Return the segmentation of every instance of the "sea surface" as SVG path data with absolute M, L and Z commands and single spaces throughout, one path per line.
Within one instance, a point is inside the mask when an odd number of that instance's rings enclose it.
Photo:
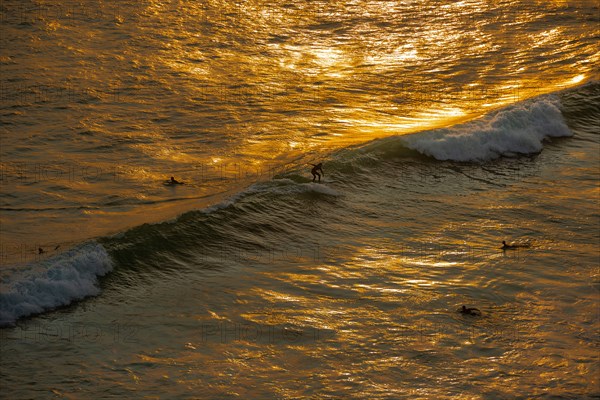
M 0 8 L 0 399 L 206 398 L 491 399 L 534 398 L 571 399 L 600 398 L 600 16 L 598 1 L 253 1 L 68 1 L 60 2 L 2 0 Z M 321 182 L 312 182 L 311 165 L 323 162 Z M 475 317 L 457 312 L 463 305 L 481 310 Z M 171 175 L 184 185 L 166 184 Z M 503 240 L 515 247 L 501 249 Z

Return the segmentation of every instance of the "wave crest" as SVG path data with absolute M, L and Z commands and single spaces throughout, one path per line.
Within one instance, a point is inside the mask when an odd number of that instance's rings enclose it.
M 543 147 L 543 140 L 549 137 L 561 137 L 572 136 L 560 110 L 560 101 L 556 95 L 550 95 L 527 101 L 507 107 L 474 121 L 452 127 L 421 132 L 413 135 L 403 136 L 400 140 L 409 148 L 440 160 L 467 161 L 485 161 L 505 156 L 512 156 L 518 154 L 528 154 L 540 152 Z
M 97 243 L 90 243 L 58 255 L 43 262 L 22 267 L 11 277 L 10 281 L 0 283 L 0 326 L 10 326 L 19 318 L 40 313 L 44 311 L 69 304 L 74 301 L 89 296 L 97 295 L 100 290 L 97 286 L 97 278 L 111 271 L 113 267 L 112 261 L 103 246 Z

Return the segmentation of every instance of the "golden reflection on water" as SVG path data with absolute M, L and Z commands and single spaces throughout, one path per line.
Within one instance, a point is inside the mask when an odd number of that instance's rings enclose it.
M 228 134 L 240 134 L 247 139 L 223 155 L 223 165 L 230 165 L 243 158 L 254 164 L 295 159 L 305 154 L 320 153 L 386 136 L 411 133 L 466 121 L 503 106 L 564 87 L 565 81 L 554 81 L 526 66 L 535 48 L 542 48 L 551 63 L 553 51 L 566 52 L 565 44 L 560 40 L 564 30 L 559 27 L 546 29 L 534 35 L 525 35 L 529 42 L 506 41 L 510 33 L 498 36 L 486 26 L 491 22 L 479 16 L 487 13 L 504 24 L 522 25 L 535 20 L 538 16 L 520 12 L 512 21 L 493 11 L 494 7 L 484 0 L 445 4 L 435 10 L 422 9 L 432 17 L 419 20 L 419 26 L 384 28 L 368 23 L 347 27 L 338 19 L 343 11 L 385 20 L 386 25 L 396 15 L 408 21 L 405 15 L 410 9 L 392 2 L 351 2 L 344 5 L 304 4 L 279 12 L 251 2 L 231 6 L 230 13 L 216 13 L 209 3 L 191 14 L 218 19 L 219 24 L 210 28 L 217 37 L 236 37 L 243 28 L 252 27 L 251 37 L 256 47 L 248 52 L 234 42 L 215 48 L 214 43 L 204 46 L 173 46 L 159 61 L 189 77 L 190 91 L 197 92 L 198 97 L 236 115 Z M 465 69 L 464 58 L 475 58 L 500 52 L 498 63 L 504 64 L 500 77 L 494 60 L 474 61 Z M 576 68 L 571 86 L 587 79 L 580 63 Z M 255 118 L 264 110 L 275 115 L 284 115 L 285 125 L 280 125 L 278 119 Z M 172 162 L 205 162 L 199 155 L 191 155 L 185 159 L 173 158 Z M 240 123 L 246 120 L 251 127 L 242 133 Z M 182 33 L 201 39 L 181 25 Z M 507 56 L 501 54 L 502 47 L 511 47 Z M 238 26 L 230 25 L 233 21 L 241 22 Z
M 199 51 L 174 45 L 161 59 L 170 67 L 190 75 L 190 82 L 202 78 L 197 82 L 208 98 L 232 100 L 218 95 L 231 89 L 221 86 L 230 81 L 245 87 L 232 93 L 242 105 L 253 97 L 275 113 L 294 109 L 302 103 L 301 116 L 288 118 L 290 131 L 303 126 L 311 132 L 323 125 L 329 149 L 367 141 L 383 135 L 404 134 L 446 125 L 478 116 L 489 110 L 563 87 L 565 82 L 555 83 L 523 64 L 531 63 L 530 54 L 537 48 L 546 48 L 542 52 L 549 60 L 533 66 L 540 67 L 552 62 L 552 52 L 569 53 L 562 40 L 564 28 L 554 27 L 535 33 L 521 34 L 527 39 L 520 45 L 518 28 L 513 39 L 508 32 L 499 36 L 487 27 L 491 20 L 480 17 L 486 14 L 506 26 L 511 25 L 518 27 L 533 22 L 539 17 L 522 9 L 504 17 L 496 6 L 484 1 L 463 1 L 434 8 L 416 3 L 401 5 L 391 2 L 348 2 L 344 5 L 304 4 L 279 11 L 250 1 L 238 4 L 225 3 L 219 14 L 211 3 L 198 6 L 192 15 L 219 20 L 214 32 L 219 37 L 236 37 L 242 29 L 252 26 L 256 48 L 248 54 L 240 54 L 235 42 L 219 48 L 216 53 L 230 68 L 225 72 L 220 64 L 208 61 L 215 44 Z M 386 22 L 395 17 L 408 21 L 415 6 L 429 18 L 421 18 L 417 25 L 391 30 L 369 23 L 345 27 L 339 20 L 343 12 L 362 17 L 369 16 Z M 499 56 L 498 62 L 504 65 L 502 75 L 497 75 L 493 60 L 472 63 L 468 69 L 456 69 L 466 57 L 476 57 L 501 51 L 502 47 L 509 47 L 509 54 Z M 242 151 L 247 156 L 264 157 L 265 142 L 247 144 Z M 322 136 L 317 142 L 305 136 L 302 140 L 287 140 L 297 150 L 301 144 L 308 150 L 316 145 L 323 146 Z M 404 104 L 393 101 L 394 86 L 407 94 Z M 587 73 L 576 66 L 573 75 L 582 76 L 570 82 L 571 86 L 584 80 Z M 319 115 L 341 115 L 324 124 L 318 123 Z M 178 34 L 194 36 L 183 24 L 178 26 Z M 202 61 L 202 66 L 190 64 L 189 59 Z M 276 133 L 270 145 L 281 138 L 281 133 Z M 276 148 L 276 153 L 286 152 L 286 146 Z M 438 91 L 440 96 L 430 97 L 430 90 Z M 261 24 L 268 24 L 268 29 L 255 29 Z M 270 130 L 274 127 L 267 124 L 263 129 Z M 236 20 L 242 25 L 229 25 Z M 342 122 L 341 127 L 330 122 Z M 422 77 L 421 70 L 430 76 Z M 454 92 L 457 84 L 461 92 Z
M 598 30 L 584 19 L 580 31 L 573 25 L 548 26 L 538 9 L 526 2 L 461 1 L 457 3 L 377 1 L 270 3 L 250 0 L 246 1 L 175 2 L 148 1 L 117 12 L 108 3 L 101 6 L 115 31 L 92 28 L 74 36 L 79 20 L 48 22 L 62 51 L 74 58 L 70 69 L 61 70 L 38 63 L 52 73 L 46 78 L 55 83 L 76 77 L 82 86 L 103 88 L 95 81 L 114 82 L 119 91 L 118 95 L 90 91 L 93 101 L 77 105 L 82 116 L 73 130 L 88 130 L 128 151 L 122 162 L 132 164 L 127 176 L 143 185 L 147 199 L 162 200 L 155 184 L 175 174 L 180 180 L 198 180 L 199 171 L 218 157 L 220 167 L 232 170 L 239 163 L 264 171 L 274 164 L 309 162 L 337 149 L 387 136 L 408 134 L 469 120 L 498 107 L 574 85 L 595 77 L 600 51 L 581 39 Z M 208 185 L 199 185 L 185 193 L 185 197 L 209 195 Z M 118 196 L 135 198 L 140 188 L 120 187 Z M 163 206 L 156 219 L 170 218 L 181 211 Z M 79 200 L 89 203 L 91 197 L 106 191 L 99 185 L 89 185 L 90 196 Z M 570 3 L 556 2 L 549 4 L 559 16 Z M 96 162 L 108 170 L 115 162 L 109 158 Z M 99 224 L 90 220 L 90 226 L 109 225 L 109 220 Z M 95 53 L 98 58 L 80 58 Z
M 126 48 L 102 50 L 127 64 L 127 70 L 103 66 L 127 83 L 117 105 L 104 104 L 110 96 L 82 105 L 81 127 L 109 138 L 130 151 L 125 162 L 144 160 L 118 172 L 132 179 L 133 189 L 114 181 L 94 194 L 151 201 L 174 197 L 184 198 L 231 190 L 218 174 L 224 169 L 239 174 L 234 164 L 244 161 L 244 172 L 269 168 L 269 162 L 301 162 L 341 147 L 391 135 L 408 134 L 474 118 L 494 108 L 581 83 L 593 76 L 599 53 L 580 48 L 573 28 L 545 26 L 524 2 L 507 8 L 506 3 L 472 0 L 440 5 L 434 2 L 363 1 L 301 2 L 283 7 L 256 2 L 143 2 L 138 21 L 119 17 L 119 37 Z M 335 262 L 284 262 L 233 282 L 230 268 L 222 282 L 197 284 L 207 301 L 189 300 L 193 321 L 243 322 L 305 329 L 319 327 L 323 336 L 317 341 L 307 337 L 282 343 L 257 343 L 248 337 L 224 344 L 220 337 L 208 344 L 178 325 L 165 322 L 162 333 L 146 340 L 169 340 L 153 347 L 144 342 L 133 363 L 148 363 L 146 377 L 132 367 L 123 366 L 132 385 L 172 384 L 234 396 L 256 396 L 256 381 L 271 387 L 274 375 L 296 382 L 295 367 L 314 368 L 314 377 L 337 394 L 364 383 L 363 398 L 390 396 L 389 390 L 404 390 L 396 380 L 399 375 L 414 383 L 439 380 L 439 390 L 412 386 L 413 394 L 431 398 L 443 394 L 453 376 L 440 377 L 440 371 L 460 375 L 461 370 L 493 375 L 488 388 L 507 382 L 495 379 L 506 371 L 527 375 L 530 350 L 535 349 L 534 366 L 554 369 L 541 374 L 549 381 L 560 379 L 569 357 L 545 353 L 545 343 L 556 339 L 539 328 L 556 311 L 554 298 L 536 293 L 520 293 L 515 299 L 531 310 L 510 310 L 511 291 L 535 273 L 540 292 L 546 282 L 553 292 L 575 293 L 569 280 L 560 288 L 555 277 L 544 277 L 545 270 L 528 271 L 529 265 L 495 272 L 463 250 L 479 243 L 464 242 L 454 261 L 398 249 L 398 243 L 363 244 L 343 250 Z M 164 218 L 166 206 L 132 208 L 125 204 L 122 209 L 83 210 L 89 238 L 121 227 Z M 463 328 L 510 326 L 515 319 L 525 324 L 522 331 L 534 333 L 533 341 L 486 347 L 494 331 L 463 332 Z M 475 322 L 463 319 L 450 307 L 472 297 L 489 306 L 490 315 Z M 468 221 L 475 233 L 500 232 L 515 228 L 488 218 Z M 197 185 L 166 189 L 159 184 L 172 175 Z M 140 296 L 154 322 L 160 321 L 155 304 Z M 519 211 L 514 198 L 506 197 L 490 213 L 507 206 Z M 565 204 L 573 192 L 555 191 L 556 204 Z M 305 390 L 277 389 L 282 397 L 296 397 Z M 92 188 L 93 183 L 68 183 L 78 193 Z M 81 220 L 66 219 L 62 230 L 75 230 Z M 570 296 L 592 303 L 597 291 Z M 455 322 L 458 332 L 444 331 L 435 324 Z M 504 255 L 495 249 L 484 258 L 490 264 Z M 59 237 L 62 233 L 49 224 L 38 230 Z M 39 222 L 21 218 L 14 225 L 35 227 Z M 598 187 L 576 193 L 597 199 Z M 447 355 L 452 362 L 469 361 L 470 366 L 445 366 Z M 179 203 L 167 212 L 178 215 L 188 205 Z M 461 231 L 458 224 L 438 227 L 439 231 Z M 234 182 L 240 188 L 258 178 L 254 176 Z M 162 372 L 173 364 L 178 367 L 171 376 Z M 60 35 L 60 25 L 49 24 L 49 30 Z M 545 186 L 535 199 L 549 198 Z M 583 365 L 579 380 L 591 376 Z M 212 288 L 236 292 L 232 298 Z M 117 368 L 110 364 L 102 373 L 115 373 Z M 164 300 L 175 297 L 171 285 Z M 568 6 L 569 2 L 557 1 L 547 5 Z M 485 201 L 495 205 L 497 193 Z M 186 314 L 176 323 L 189 324 Z M 75 203 L 86 204 L 88 199 L 74 198 Z M 205 179 L 208 166 L 213 180 Z M 377 239 L 376 233 L 360 239 Z M 205 388 L 207 374 L 212 387 Z M 131 317 L 129 307 L 122 316 Z M 371 381 L 364 384 L 365 371 Z

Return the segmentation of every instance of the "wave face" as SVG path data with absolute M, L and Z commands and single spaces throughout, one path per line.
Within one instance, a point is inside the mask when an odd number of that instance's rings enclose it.
M 17 319 L 58 307 L 67 305 L 74 301 L 98 294 L 100 290 L 97 285 L 99 276 L 103 276 L 112 270 L 113 264 L 107 252 L 102 245 L 95 243 L 89 243 L 71 250 L 39 264 L 33 264 L 26 267 L 20 267 L 18 273 L 12 276 L 8 282 L 3 282 L 0 297 L 0 326 L 12 325 Z
M 553 137 L 573 136 L 561 113 L 561 104 L 559 98 L 555 95 L 550 95 L 513 105 L 487 115 L 483 118 L 453 127 L 422 132 L 417 134 L 405 136 L 401 140 L 408 147 L 439 160 L 466 161 L 485 161 L 494 159 L 504 156 L 513 156 L 517 154 L 525 154 L 538 153 L 543 149 L 543 140 Z
M 201 210 L 186 212 L 176 219 L 156 224 L 145 224 L 111 237 L 102 238 L 98 242 L 88 243 L 40 263 L 18 268 L 8 281 L 3 281 L 0 299 L 0 325 L 10 325 L 20 318 L 50 310 L 99 293 L 98 278 L 115 269 L 109 284 L 124 282 L 135 285 L 142 275 L 153 276 L 172 273 L 183 266 L 194 266 L 200 261 L 211 268 L 223 261 L 209 255 L 230 247 L 245 251 L 259 249 L 265 253 L 288 242 L 309 249 L 318 246 L 313 237 L 321 235 L 328 237 L 332 233 L 311 217 L 323 206 L 338 209 L 350 192 L 359 192 L 368 198 L 377 197 L 384 188 L 397 185 L 397 176 L 402 176 L 402 192 L 410 193 L 415 184 L 423 183 L 424 176 L 457 172 L 453 162 L 474 161 L 478 163 L 502 157 L 541 152 L 545 138 L 573 136 L 561 113 L 565 111 L 569 126 L 591 127 L 597 123 L 597 102 L 600 85 L 592 83 L 566 93 L 540 97 L 495 111 L 478 120 L 452 127 L 403 136 L 390 137 L 336 152 L 324 160 L 326 175 L 322 184 L 312 182 L 305 168 L 297 168 L 278 175 L 273 180 L 257 183 L 217 204 Z M 484 174 L 477 182 L 504 182 L 508 178 L 500 173 L 490 178 Z M 471 178 L 477 178 L 478 165 L 474 163 Z M 437 160 L 447 160 L 440 168 Z
M 67 0 L 68 6 L 28 0 L 2 1 L 4 43 L 0 64 L 4 77 L 0 107 L 3 123 L 0 176 L 9 189 L 0 191 L 0 212 L 6 213 L 0 240 L 11 247 L 37 243 L 43 246 L 82 242 L 146 223 L 161 222 L 195 208 L 197 199 L 214 199 L 219 193 L 238 191 L 254 182 L 248 175 L 270 176 L 270 169 L 293 163 L 298 157 L 322 155 L 376 138 L 445 126 L 456 121 L 455 109 L 476 117 L 490 110 L 485 106 L 507 104 L 597 76 L 598 57 L 597 1 L 483 1 L 447 2 L 437 1 L 243 1 L 172 1 L 160 2 L 127 0 L 98 2 Z M 427 143 L 418 145 L 438 157 L 465 159 L 465 151 L 447 152 Z M 175 187 L 161 184 L 172 176 L 189 185 Z M 65 219 L 86 227 L 80 230 L 61 229 Z M 536 148 L 535 139 L 527 138 L 530 150 Z M 22 231 L 22 219 L 28 219 L 28 231 Z

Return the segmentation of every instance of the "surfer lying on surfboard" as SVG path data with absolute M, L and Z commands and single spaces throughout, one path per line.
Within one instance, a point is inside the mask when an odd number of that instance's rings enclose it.
M 318 181 L 319 183 L 321 178 L 321 174 L 324 176 L 324 172 L 322 168 L 322 163 L 320 163 L 316 165 L 314 164 L 309 164 L 313 166 L 312 170 L 311 168 L 311 173 L 313 176 L 313 183 L 318 176 Z M 322 172 L 320 175 L 318 171 Z
M 474 316 L 479 316 L 481 315 L 481 311 L 479 309 L 475 308 L 467 308 L 464 304 L 460 310 L 459 308 L 459 312 L 463 314 Z
M 184 182 L 180 182 L 178 181 L 172 176 L 167 182 L 167 184 L 173 185 L 176 184 L 184 184 Z
M 513 243 L 509 244 L 505 242 L 507 241 L 502 241 L 503 246 L 500 248 L 504 250 L 509 249 L 526 248 L 530 247 L 530 244 L 528 243 Z

